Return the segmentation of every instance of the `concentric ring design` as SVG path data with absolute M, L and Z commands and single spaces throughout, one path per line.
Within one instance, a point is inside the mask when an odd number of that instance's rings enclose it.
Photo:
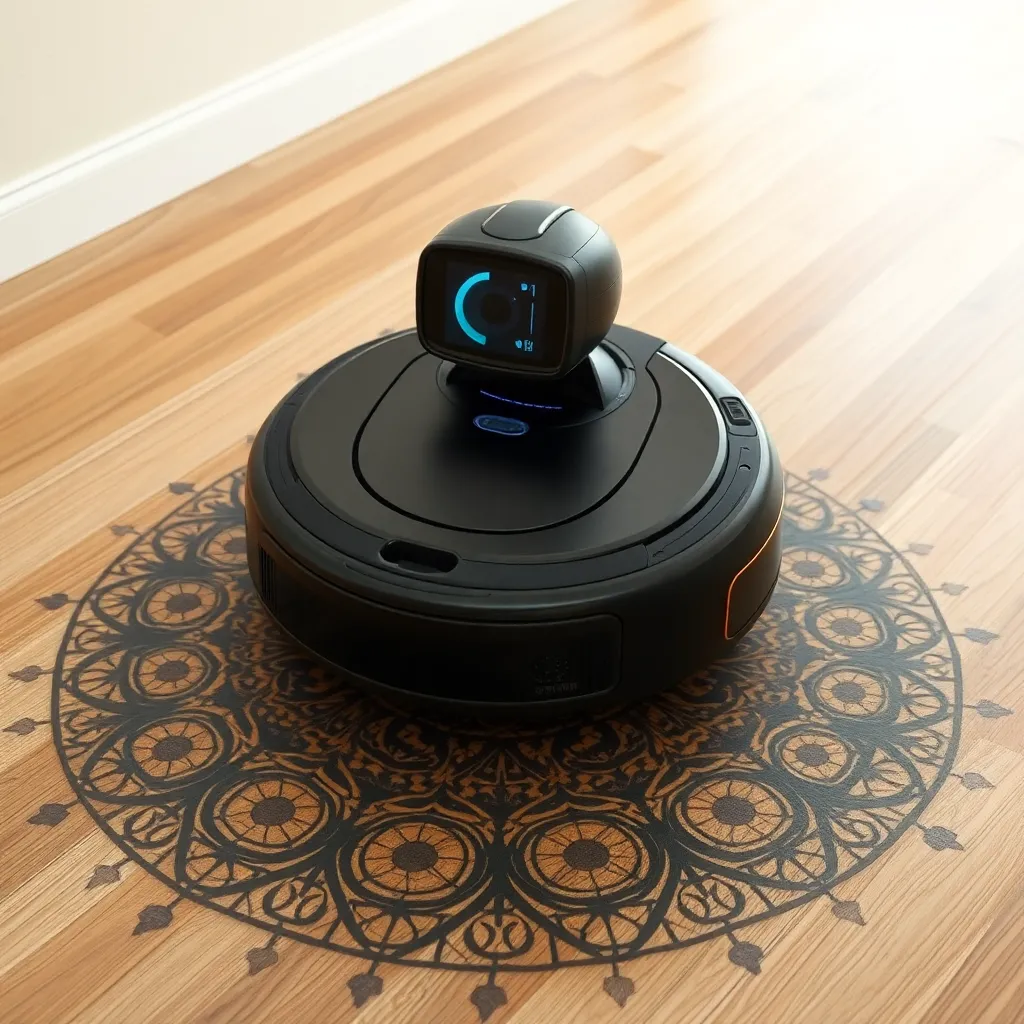
M 180 894 L 275 932 L 374 960 L 462 970 L 543 970 L 566 963 L 619 961 L 708 939 L 832 891 L 889 847 L 916 819 L 945 778 L 955 752 L 961 706 L 959 664 L 950 635 L 920 578 L 868 524 L 802 480 L 788 478 L 781 580 L 769 608 L 730 658 L 643 705 L 537 730 L 453 723 L 405 714 L 354 691 L 296 652 L 261 611 L 246 570 L 241 470 L 199 493 L 126 550 L 90 589 L 70 622 L 55 672 L 54 703 L 57 747 L 79 798 L 119 847 Z

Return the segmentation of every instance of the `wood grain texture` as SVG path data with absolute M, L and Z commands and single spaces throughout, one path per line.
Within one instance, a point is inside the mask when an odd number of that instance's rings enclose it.
M 1024 6 L 1007 0 L 579 0 L 573 5 L 0 288 L 0 1010 L 2 1021 L 203 1022 L 273 1020 L 522 1024 L 842 1021 L 1009 1024 L 1024 1021 L 1024 676 L 1024 61 Z M 963 727 L 953 771 L 914 827 L 835 895 L 750 924 L 736 935 L 630 961 L 627 993 L 598 965 L 498 976 L 505 1001 L 485 1011 L 470 998 L 487 977 L 381 963 L 381 991 L 356 1007 L 346 981 L 366 965 L 335 951 L 280 938 L 176 894 L 116 848 L 76 801 L 51 740 L 51 670 L 73 606 L 121 551 L 189 495 L 245 463 L 248 437 L 297 377 L 351 346 L 412 321 L 416 253 L 436 229 L 471 207 L 529 194 L 575 204 L 606 226 L 621 247 L 626 277 L 620 319 L 696 353 L 743 389 L 766 421 L 786 466 L 859 514 L 921 573 L 958 643 L 964 684 Z M 173 923 L 138 932 L 144 908 L 171 906 Z M 745 967 L 741 942 L 760 950 L 757 972 Z

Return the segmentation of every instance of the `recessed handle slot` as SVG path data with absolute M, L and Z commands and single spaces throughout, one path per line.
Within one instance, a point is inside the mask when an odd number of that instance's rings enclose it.
M 380 558 L 391 564 L 413 572 L 437 574 L 450 572 L 458 564 L 458 557 L 452 553 L 401 540 L 387 542 L 380 550 Z

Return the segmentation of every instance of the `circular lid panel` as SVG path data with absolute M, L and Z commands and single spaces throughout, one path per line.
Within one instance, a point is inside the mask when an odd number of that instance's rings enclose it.
M 356 466 L 367 487 L 381 500 L 417 519 L 458 530 L 493 533 L 535 531 L 576 518 L 601 503 L 627 476 L 640 453 L 657 412 L 657 389 L 648 378 L 621 407 L 605 417 L 572 426 L 559 426 L 516 407 L 480 414 L 480 409 L 452 402 L 439 388 L 436 379 L 437 361 L 428 357 L 416 361 L 401 374 L 365 423 L 357 447 Z
M 681 520 L 705 500 L 720 479 L 729 445 L 721 414 L 706 387 L 681 364 L 657 354 L 661 340 L 624 328 L 613 328 L 608 338 L 626 352 L 636 369 L 636 384 L 628 400 L 608 415 L 570 428 L 550 428 L 509 407 L 496 408 L 511 424 L 474 424 L 472 410 L 451 401 L 437 386 L 438 359 L 424 354 L 413 332 L 383 342 L 314 374 L 288 425 L 285 458 L 303 491 L 340 524 L 336 536 L 327 520 L 316 533 L 326 542 L 347 551 L 342 522 L 384 541 L 398 539 L 457 553 L 462 562 L 515 563 L 580 559 L 628 547 Z

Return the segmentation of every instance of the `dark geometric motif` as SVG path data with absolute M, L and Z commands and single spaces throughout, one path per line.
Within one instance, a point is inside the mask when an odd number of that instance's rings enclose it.
M 55 668 L 54 715 L 58 748 L 77 796 L 122 850 L 184 896 L 283 935 L 369 959 L 484 972 L 548 969 L 569 962 L 610 964 L 728 934 L 737 962 L 759 971 L 759 948 L 733 938 L 740 927 L 821 896 L 874 859 L 915 822 L 949 771 L 956 747 L 962 703 L 958 658 L 947 628 L 917 573 L 863 521 L 802 480 L 788 477 L 781 580 L 769 608 L 732 657 L 643 705 L 541 728 L 505 728 L 414 716 L 359 694 L 295 652 L 262 612 L 247 575 L 240 470 L 201 492 L 126 550 L 79 603 Z M 165 927 L 171 910 L 154 906 L 140 914 L 139 929 Z M 862 923 L 858 908 L 831 897 L 848 917 Z

